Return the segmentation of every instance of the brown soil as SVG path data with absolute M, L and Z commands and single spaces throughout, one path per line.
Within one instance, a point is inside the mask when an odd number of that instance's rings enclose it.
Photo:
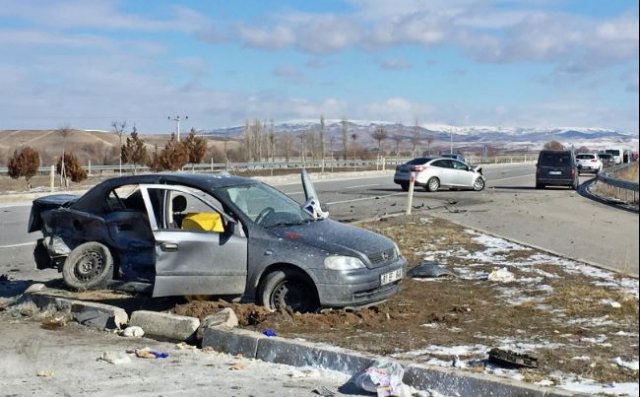
M 271 327 L 278 335 L 328 343 L 352 349 L 424 362 L 433 359 L 448 361 L 454 357 L 446 352 L 424 352 L 429 348 L 479 345 L 487 350 L 476 349 L 467 356 L 459 356 L 464 360 L 484 360 L 489 348 L 513 345 L 540 360 L 539 368 L 519 370 L 525 380 L 536 381 L 543 379 L 554 381 L 553 372 L 559 371 L 569 376 L 581 376 L 601 382 L 637 382 L 638 372 L 613 365 L 612 359 L 619 357 L 626 361 L 638 360 L 638 297 L 634 292 L 619 286 L 625 279 L 601 271 L 594 275 L 586 275 L 579 270 L 582 265 L 569 266 L 550 256 L 539 257 L 544 253 L 520 247 L 495 249 L 492 261 L 469 256 L 488 248 L 475 238 L 478 234 L 442 220 L 416 215 L 409 217 L 397 217 L 360 225 L 392 237 L 399 245 L 411 267 L 423 261 L 427 255 L 435 253 L 435 259 L 459 276 L 426 281 L 413 279 L 404 279 L 401 293 L 382 304 L 358 311 L 328 310 L 315 314 L 306 314 L 282 312 L 271 313 L 260 306 L 228 303 L 221 301 L 195 301 L 175 307 L 176 313 L 202 318 L 224 307 L 232 307 L 238 316 L 242 327 L 258 331 Z M 495 267 L 497 262 L 516 276 L 516 282 L 504 283 L 488 281 L 486 277 Z M 614 308 L 608 301 L 620 303 L 620 307 Z

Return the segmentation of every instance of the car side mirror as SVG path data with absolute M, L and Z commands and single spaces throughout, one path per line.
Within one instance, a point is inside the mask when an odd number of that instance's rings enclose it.
M 324 219 L 328 218 L 329 214 L 325 209 L 326 207 L 323 208 L 317 200 L 313 198 L 311 198 L 302 205 L 302 209 L 309 214 L 316 220 L 320 219 Z

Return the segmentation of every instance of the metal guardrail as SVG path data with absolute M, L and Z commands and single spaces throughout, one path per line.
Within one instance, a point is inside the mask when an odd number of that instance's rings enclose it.
M 615 168 L 606 172 L 602 172 L 597 175 L 596 180 L 599 183 L 615 188 L 616 190 L 611 194 L 614 198 L 630 205 L 637 206 L 638 204 L 639 183 L 631 182 L 632 181 L 618 179 L 610 175 L 612 173 L 618 172 L 630 167 L 633 163 L 629 163 L 616 167 Z M 631 196 L 631 200 L 629 200 L 629 196 Z
M 625 169 L 631 166 L 634 163 L 628 163 L 621 166 L 616 167 L 608 172 L 602 172 L 597 175 L 597 180 L 606 184 L 619 188 L 629 190 L 636 192 L 640 191 L 639 183 L 630 182 L 625 180 L 617 179 L 609 175 L 612 172 L 617 172 Z
M 384 158 L 380 160 L 324 160 L 311 160 L 303 161 L 299 160 L 287 162 L 283 161 L 271 162 L 244 162 L 210 163 L 188 164 L 184 166 L 182 170 L 192 170 L 200 172 L 212 172 L 228 170 L 266 170 L 312 168 L 330 170 L 334 168 L 361 168 L 390 169 L 411 159 L 412 158 Z M 521 155 L 517 156 L 470 157 L 466 159 L 473 164 L 500 164 L 521 163 L 534 160 L 534 155 Z M 84 166 L 90 175 L 114 174 L 119 172 L 119 165 L 95 165 L 90 163 Z M 40 166 L 37 174 L 48 175 L 51 171 L 51 165 Z M 122 164 L 122 173 L 130 173 L 134 172 L 133 166 L 128 164 Z M 150 171 L 148 166 L 137 166 L 136 171 L 145 172 Z M 7 175 L 8 171 L 7 167 L 0 167 L 0 175 Z

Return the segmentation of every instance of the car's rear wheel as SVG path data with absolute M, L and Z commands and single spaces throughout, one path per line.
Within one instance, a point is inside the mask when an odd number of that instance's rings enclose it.
M 434 192 L 438 190 L 440 186 L 440 182 L 438 178 L 437 177 L 433 177 L 429 179 L 426 186 L 426 190 L 430 192 Z
M 315 287 L 306 275 L 299 271 L 288 269 L 283 269 L 271 272 L 265 277 L 261 291 L 259 296 L 261 304 L 270 310 L 280 311 L 289 308 L 293 311 L 303 313 L 316 311 L 320 308 L 318 296 Z
M 104 245 L 98 242 L 88 242 L 78 246 L 70 253 L 65 262 L 62 269 L 62 273 L 64 281 L 69 287 L 80 290 L 94 289 L 104 287 L 113 276 L 113 258 L 108 248 Z
M 479 177 L 474 181 L 473 188 L 476 191 L 482 191 L 485 187 L 485 182 L 483 178 Z

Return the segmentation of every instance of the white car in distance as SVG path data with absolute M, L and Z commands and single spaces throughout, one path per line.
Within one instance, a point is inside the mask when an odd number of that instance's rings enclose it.
M 576 155 L 578 173 L 590 172 L 596 174 L 600 172 L 603 168 L 603 164 L 599 157 L 597 153 L 580 153 Z
M 411 173 L 415 174 L 415 185 L 424 187 L 428 191 L 433 192 L 438 190 L 442 187 L 466 189 L 471 189 L 477 191 L 483 190 L 485 186 L 485 179 L 482 173 L 482 169 L 454 159 L 448 158 L 444 158 L 423 157 L 421 158 L 416 158 L 396 167 L 396 171 L 394 177 L 394 183 L 398 184 L 406 192 L 409 188 Z

